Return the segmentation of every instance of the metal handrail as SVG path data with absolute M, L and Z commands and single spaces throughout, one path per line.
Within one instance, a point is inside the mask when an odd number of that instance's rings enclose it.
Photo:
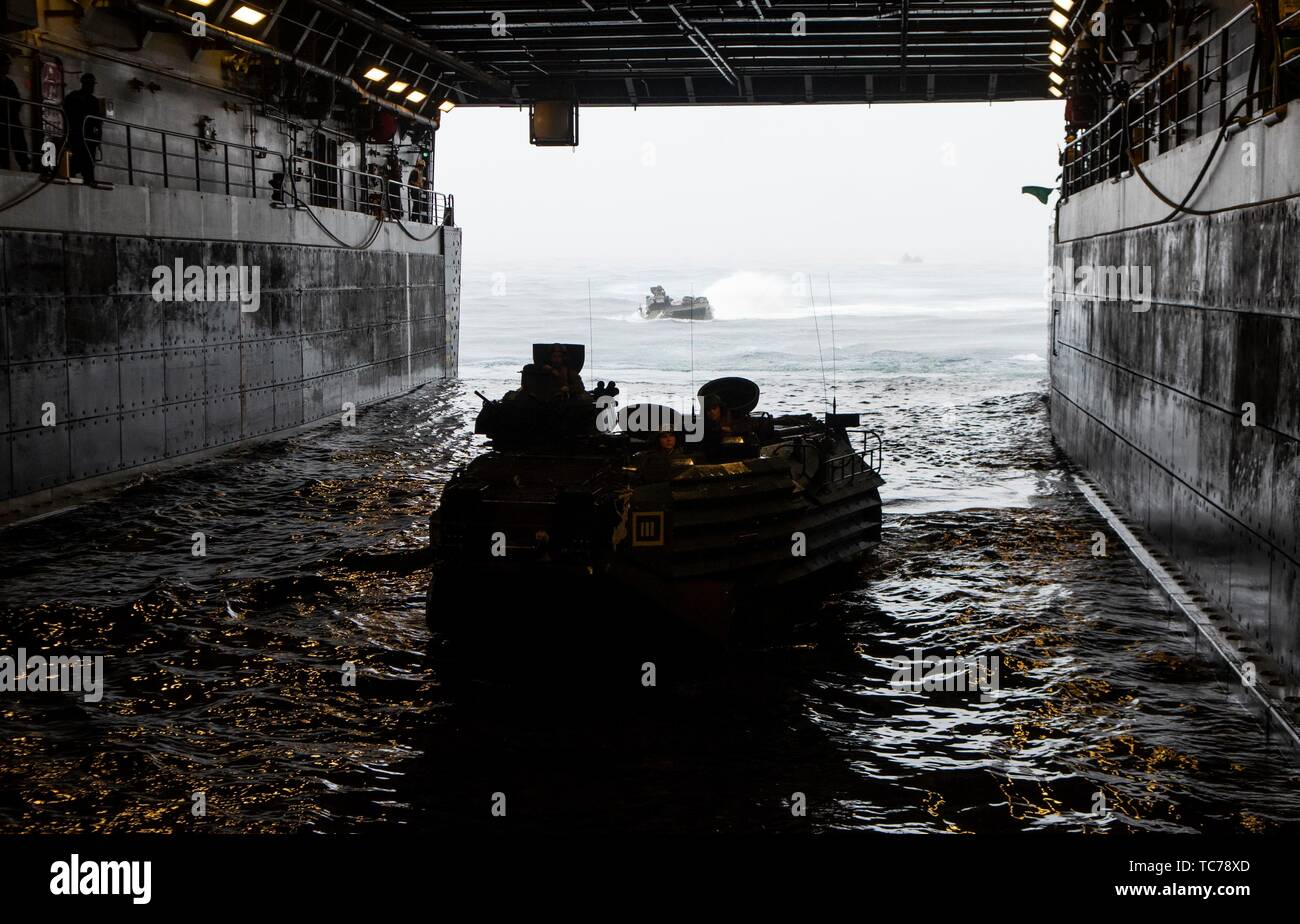
M 858 475 L 863 474 L 871 468 L 867 460 L 856 452 L 850 452 L 837 456 L 831 457 L 823 462 L 827 473 L 824 484 L 831 485 L 846 481 L 852 484 Z
M 266 148 L 165 129 L 153 128 L 109 117 L 87 115 L 83 129 L 84 138 L 92 120 L 97 120 L 101 125 L 122 128 L 123 141 L 111 140 L 103 135 L 92 141 L 106 150 L 119 150 L 125 152 L 125 165 L 110 162 L 106 156 L 96 164 L 96 170 L 125 172 L 127 185 L 139 185 L 135 177 L 161 177 L 164 188 L 172 188 L 176 182 L 186 187 L 192 182 L 194 191 L 204 192 L 206 183 L 210 191 L 258 198 L 259 174 L 267 174 L 267 188 L 272 188 L 275 175 L 285 173 L 285 155 Z M 156 148 L 133 143 L 133 132 L 157 137 L 160 144 Z M 243 153 L 246 164 L 232 161 L 231 150 Z M 204 164 L 220 176 L 204 178 Z M 214 151 L 220 147 L 221 156 L 203 157 L 205 151 Z M 260 167 L 257 161 L 272 159 L 273 167 Z M 160 170 L 146 167 L 155 156 Z M 176 139 L 169 151 L 168 139 Z M 232 166 L 236 176 L 232 180 Z
M 0 129 L 3 133 L 0 143 L 7 151 L 21 154 L 39 169 L 41 152 L 37 139 L 43 136 L 61 140 L 66 133 L 63 107 L 36 100 L 28 100 L 14 97 L 0 96 Z M 14 103 L 40 113 L 44 116 L 53 116 L 52 120 L 41 119 L 39 126 L 34 114 L 30 119 L 31 125 L 23 124 L 19 114 L 19 121 L 15 123 L 8 120 L 9 105 Z M 23 135 L 21 152 L 9 146 L 15 133 Z M 51 131 L 56 124 L 59 131 Z
M 83 120 L 82 135 L 97 157 L 94 169 L 128 185 L 150 186 L 160 180 L 162 187 L 263 198 L 288 206 L 338 209 L 411 221 L 416 223 L 453 224 L 455 197 L 365 171 L 295 155 L 288 155 L 263 147 L 148 126 L 111 117 L 89 115 Z M 66 115 L 60 105 L 0 96 L 0 148 L 8 149 L 15 133 L 23 134 L 22 150 L 32 170 L 41 170 L 38 136 L 62 142 L 67 136 Z M 46 117 L 38 127 L 9 123 L 8 107 L 12 102 L 41 112 Z M 88 137 L 94 121 L 100 128 L 99 137 Z M 402 205 L 393 209 L 393 194 Z
M 846 428 L 846 433 L 851 435 L 856 434 L 862 436 L 862 447 L 859 453 L 865 462 L 869 465 L 871 469 L 879 473 L 883 462 L 883 436 L 879 431 L 866 427 Z M 869 443 L 874 438 L 874 447 Z
M 821 460 L 819 470 L 826 472 L 824 483 L 829 485 L 845 481 L 853 483 L 858 476 L 865 476 L 869 471 L 879 475 L 883 461 L 883 437 L 879 432 L 865 427 L 845 428 L 845 433 L 851 436 L 859 433 L 862 437 L 862 448 Z M 807 467 L 807 451 L 813 444 L 808 441 L 806 435 L 801 434 L 780 441 L 780 445 L 789 445 L 792 455 L 797 453 L 800 466 Z M 873 438 L 876 444 L 869 443 Z
M 453 200 L 448 194 L 438 193 L 417 185 L 395 180 L 372 169 L 361 170 L 294 154 L 290 159 L 291 169 L 289 178 L 293 185 L 296 200 L 317 207 L 325 207 L 375 215 L 381 212 L 390 218 L 437 224 L 444 223 Z
M 1234 101 L 1248 92 L 1246 79 L 1230 90 L 1230 79 L 1243 73 L 1236 65 L 1253 52 L 1254 36 L 1253 6 L 1247 6 L 1199 43 L 1187 50 L 1145 82 L 1129 91 L 1124 100 L 1065 147 L 1062 159 L 1062 195 L 1063 199 L 1097 183 L 1120 176 L 1129 167 L 1131 152 L 1136 152 L 1140 163 L 1153 153 L 1161 153 L 1208 132 L 1222 129 Z M 1251 39 L 1233 51 L 1233 38 L 1249 22 Z M 1195 93 L 1194 104 L 1184 113 L 1184 98 Z M 1253 117 L 1253 101 L 1247 101 L 1246 119 Z M 1208 86 L 1219 83 L 1218 95 L 1207 93 Z M 1186 139 L 1179 136 L 1190 123 L 1192 130 Z M 1210 64 L 1211 52 L 1217 47 L 1217 62 Z M 1186 70 L 1194 61 L 1196 73 L 1188 75 Z M 1217 109 L 1218 118 L 1206 118 Z
M 1209 43 L 1222 33 L 1234 27 L 1248 14 L 1252 14 L 1254 9 L 1253 4 L 1248 4 L 1213 33 L 1197 45 L 1190 48 L 1151 78 L 1132 92 L 1130 96 L 1144 92 L 1189 59 L 1201 48 Z

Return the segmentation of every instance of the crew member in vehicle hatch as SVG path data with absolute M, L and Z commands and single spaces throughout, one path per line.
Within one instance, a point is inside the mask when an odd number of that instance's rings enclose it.
M 586 395 L 586 390 L 580 375 L 569 367 L 567 359 L 567 349 L 561 344 L 556 343 L 550 348 L 547 363 L 543 368 L 554 377 L 561 394 L 570 397 L 581 397 Z
M 657 434 L 656 442 L 652 447 L 637 454 L 634 459 L 635 465 L 644 482 L 651 483 L 672 479 L 675 462 L 685 455 L 680 451 L 676 433 L 668 429 Z

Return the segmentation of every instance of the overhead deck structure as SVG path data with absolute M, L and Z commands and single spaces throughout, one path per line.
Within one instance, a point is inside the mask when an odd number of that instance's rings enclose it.
M 583 104 L 617 105 L 1007 100 L 1045 98 L 1049 0 L 986 0 L 805 3 L 794 0 L 748 0 L 744 2 L 626 2 L 514 0 L 495 4 L 393 0 L 387 5 L 408 20 L 415 34 L 462 60 L 472 62 L 509 82 L 523 99 L 559 93 Z M 476 102 L 509 102 L 491 94 L 481 94 Z
M 260 43 L 267 52 L 291 56 L 304 68 L 341 73 L 377 95 L 419 113 L 446 100 L 465 105 L 518 105 L 544 100 L 565 100 L 577 105 L 646 105 L 988 101 L 1046 99 L 1051 0 L 891 0 L 884 2 L 757 0 L 650 2 L 587 0 L 502 0 L 486 3 L 433 0 L 283 0 L 279 3 L 182 0 L 127 0 L 155 20 L 171 18 L 178 26 L 201 11 L 211 25 L 209 40 Z M 236 16 L 240 8 L 250 9 L 263 15 L 253 26 Z M 385 77 L 367 81 L 363 75 L 377 67 Z M 412 87 L 420 94 L 411 106 L 403 97 Z

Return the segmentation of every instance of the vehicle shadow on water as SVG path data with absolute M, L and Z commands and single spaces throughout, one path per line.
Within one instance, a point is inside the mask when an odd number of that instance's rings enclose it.
M 641 647 L 624 643 L 599 652 L 524 652 L 494 665 L 491 678 L 458 676 L 434 642 L 430 659 L 443 678 L 441 704 L 408 742 L 420 755 L 400 766 L 396 798 L 410 805 L 421 827 L 476 829 L 492 826 L 544 830 L 601 830 L 661 832 L 808 830 L 824 825 L 854 778 L 846 759 L 807 716 L 801 690 L 827 666 L 853 654 L 844 637 L 821 631 L 820 638 L 721 650 Z

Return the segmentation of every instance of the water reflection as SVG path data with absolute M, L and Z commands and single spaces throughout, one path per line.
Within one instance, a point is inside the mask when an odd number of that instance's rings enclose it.
M 469 688 L 451 683 L 423 624 L 425 520 L 448 473 L 475 453 L 473 381 L 432 388 L 363 412 L 355 429 L 325 428 L 178 472 L 141 479 L 111 504 L 96 504 L 0 533 L 0 647 L 106 655 L 109 684 L 100 704 L 58 694 L 7 694 L 0 704 L 9 744 L 0 763 L 0 830 L 342 831 L 389 826 L 435 830 L 488 826 L 656 831 L 867 829 L 882 831 L 1155 830 L 1297 830 L 1300 806 L 1290 754 L 1274 750 L 1216 671 L 1125 558 L 1095 559 L 1086 553 L 1096 517 L 1072 491 L 1048 437 L 1041 395 L 962 390 L 961 383 L 864 377 L 839 391 L 843 404 L 867 405 L 890 436 L 885 543 L 858 577 L 805 604 L 825 616 L 818 630 L 740 653 L 666 686 L 647 691 L 630 670 L 626 689 Z M 892 661 L 915 648 L 947 655 L 999 654 L 1001 693 L 991 702 L 969 693 L 900 693 L 889 685 Z M 809 388 L 770 387 L 770 405 L 804 406 Z M 507 794 L 506 822 L 490 816 L 492 793 Z M 191 555 L 194 532 L 205 532 L 207 556 Z M 207 817 L 191 815 L 193 794 L 205 793 Z M 790 811 L 797 793 L 807 800 L 806 818 Z

